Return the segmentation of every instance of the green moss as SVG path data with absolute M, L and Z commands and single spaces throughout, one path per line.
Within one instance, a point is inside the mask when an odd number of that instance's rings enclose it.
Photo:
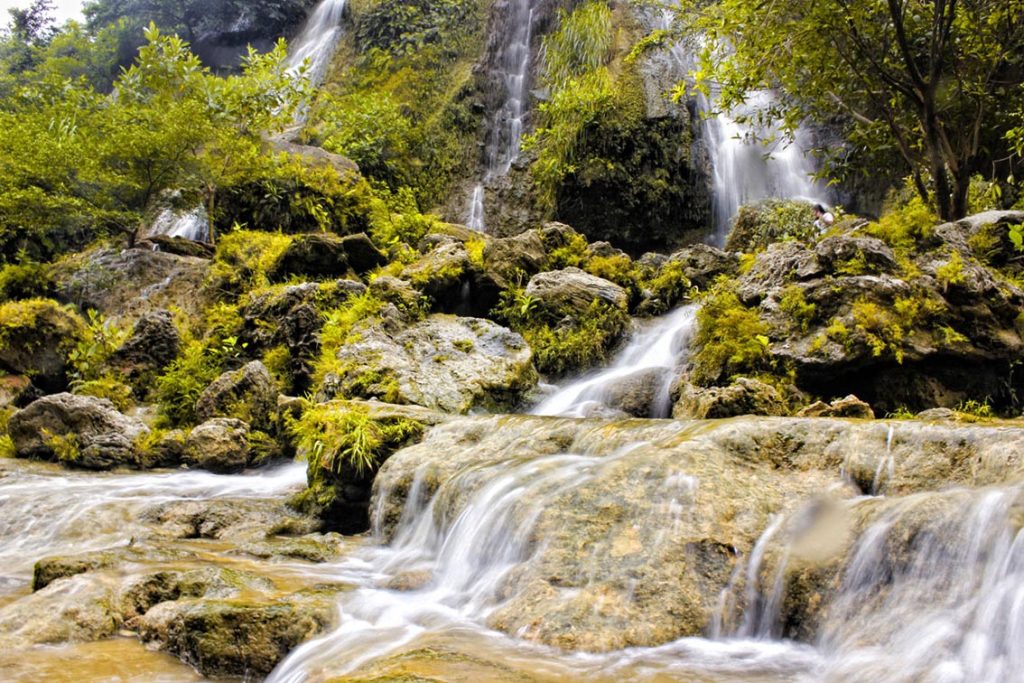
M 735 292 L 735 282 L 723 277 L 701 299 L 701 307 L 697 315 L 698 329 L 695 339 L 695 349 L 691 361 L 691 379 L 699 385 L 710 386 L 740 374 L 751 374 L 772 370 L 768 354 L 769 338 L 769 326 L 758 316 L 757 311 L 744 306 Z
M 69 307 L 65 307 L 50 299 L 26 299 L 28 300 L 10 301 L 0 305 L 0 350 L 14 345 L 31 350 L 38 348 L 42 344 L 57 341 L 62 350 L 69 351 L 80 337 L 85 326 L 80 317 Z
M 954 250 L 946 263 L 936 269 L 936 278 L 942 285 L 944 290 L 948 290 L 951 285 L 955 286 L 964 284 L 966 280 L 964 269 L 964 262 L 962 257 L 958 251 Z
M 791 318 L 793 326 L 805 334 L 814 320 L 816 312 L 815 304 L 807 302 L 803 289 L 796 285 L 790 285 L 783 292 L 779 302 L 780 310 Z
M 64 464 L 72 464 L 77 462 L 81 458 L 80 449 L 80 445 L 76 434 L 55 435 L 44 431 L 45 444 L 52 451 L 57 462 Z
M 678 261 L 670 261 L 657 270 L 655 274 L 642 277 L 639 283 L 639 287 L 648 294 L 649 300 L 647 311 L 652 314 L 663 314 L 684 301 L 694 296 L 695 290 L 685 273 L 685 263 Z
M 570 267 L 579 267 L 583 265 L 587 258 L 587 253 L 588 243 L 585 237 L 575 233 L 570 236 L 568 243 L 551 251 L 549 254 L 550 267 L 555 270 Z
M 132 388 L 110 376 L 97 379 L 78 382 L 73 383 L 72 390 L 74 394 L 96 397 L 110 400 L 120 412 L 126 412 L 134 406 L 133 392 Z
M 424 428 L 423 424 L 413 420 L 394 417 L 374 418 L 364 406 L 339 407 L 333 404 L 322 404 L 308 409 L 290 428 L 299 452 L 310 463 L 311 483 L 326 474 L 339 475 L 348 469 L 359 475 L 376 470 L 384 459 L 404 444 L 420 436 Z
M 214 261 L 211 269 L 210 283 L 218 291 L 230 294 L 238 294 L 256 288 L 267 287 L 270 283 L 267 273 L 291 243 L 292 237 L 279 233 L 259 232 L 248 230 L 235 230 L 222 235 L 218 243 Z
M 503 293 L 501 302 L 495 311 L 496 315 L 508 323 L 511 328 L 523 336 L 533 351 L 534 363 L 538 371 L 554 376 L 558 376 L 595 366 L 606 359 L 611 348 L 618 342 L 629 325 L 630 319 L 626 312 L 604 301 L 594 300 L 584 312 L 550 310 L 540 306 L 520 288 L 514 287 Z

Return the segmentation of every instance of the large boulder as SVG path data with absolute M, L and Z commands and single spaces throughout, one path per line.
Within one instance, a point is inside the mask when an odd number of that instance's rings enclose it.
M 914 509 L 918 524 L 901 525 L 878 550 L 882 568 L 914 555 L 950 521 L 955 506 L 929 527 L 928 515 L 936 500 L 928 491 L 968 486 L 1018 485 L 1024 475 L 1024 429 L 1007 425 L 994 427 L 790 418 L 741 418 L 716 422 L 575 420 L 514 416 L 454 418 L 432 429 L 421 443 L 396 452 L 384 465 L 375 482 L 375 522 L 388 538 L 423 522 L 423 501 L 431 500 L 438 544 L 488 544 L 501 537 L 501 561 L 483 553 L 481 563 L 499 562 L 503 572 L 487 624 L 517 637 L 569 650 L 605 651 L 661 645 L 683 637 L 706 635 L 723 613 L 722 595 L 731 598 L 724 606 L 758 610 L 747 601 L 755 591 L 777 603 L 785 633 L 814 643 L 819 633 L 803 616 L 829 611 L 831 595 L 827 590 L 804 590 L 786 574 L 785 590 L 776 596 L 778 562 L 789 548 L 800 561 L 792 566 L 793 578 L 815 556 L 839 569 L 858 559 L 856 538 L 867 521 L 885 522 L 890 512 Z M 771 530 L 780 521 L 806 541 L 791 546 L 782 532 L 771 563 L 748 591 L 738 578 L 752 563 L 755 549 L 775 541 Z M 831 526 L 823 512 L 832 507 L 851 510 L 852 517 Z M 1009 509 L 1012 532 L 1003 542 L 1009 545 L 1019 523 L 1016 506 Z M 484 520 L 476 530 L 452 522 L 464 518 Z M 976 498 L 989 497 L 988 513 L 993 513 L 992 489 L 980 489 Z M 497 482 L 517 495 L 495 496 Z M 937 495 L 963 499 L 962 490 Z M 408 506 L 408 495 L 417 495 L 418 506 Z M 884 582 L 876 598 L 885 605 Z
M 733 276 L 739 271 L 739 254 L 727 252 L 705 244 L 696 244 L 675 252 L 668 258 L 669 262 L 683 263 L 683 272 L 692 284 L 703 290 L 708 288 L 720 275 Z
M 113 355 L 110 360 L 111 365 L 118 368 L 123 376 L 144 395 L 151 380 L 177 358 L 180 350 L 180 336 L 174 323 L 172 314 L 166 310 L 158 310 L 143 315 L 136 323 L 131 335 Z
M 486 276 L 498 289 L 504 289 L 515 282 L 516 277 L 531 276 L 542 271 L 547 265 L 548 259 L 544 238 L 541 233 L 535 230 L 530 230 L 515 236 L 488 240 L 483 251 L 483 269 Z
M 269 270 L 269 276 L 274 280 L 283 281 L 295 275 L 313 278 L 339 278 L 351 273 L 362 275 L 388 262 L 385 255 L 376 248 L 365 234 L 361 233 L 344 237 L 340 237 L 331 233 L 309 233 L 296 236 Z
M 526 296 L 534 298 L 543 306 L 552 311 L 582 313 L 595 301 L 602 301 L 624 311 L 628 304 L 628 294 L 623 288 L 614 283 L 574 267 L 561 270 L 539 273 L 531 278 L 525 292 Z
M 474 408 L 508 409 L 516 405 L 524 394 L 535 386 L 538 378 L 532 363 L 531 350 L 521 336 L 488 320 L 437 314 L 410 326 L 387 329 L 382 325 L 362 331 L 359 339 L 342 347 L 337 354 L 337 370 L 326 377 L 321 392 L 324 396 L 375 398 L 394 403 L 417 405 L 447 412 L 464 413 Z
M 69 353 L 84 332 L 84 322 L 77 314 L 53 301 L 44 299 L 31 299 L 19 301 L 9 301 L 0 306 L 0 367 L 9 373 L 33 377 L 36 385 L 45 389 L 60 390 L 64 385 Z
M 402 276 L 428 297 L 436 310 L 445 311 L 456 311 L 463 303 L 464 285 L 469 285 L 470 258 L 464 245 L 457 241 L 449 241 L 437 246 L 403 269 Z
M 268 432 L 274 430 L 279 392 L 269 371 L 260 361 L 252 361 L 238 370 L 226 372 L 212 383 L 200 394 L 195 407 L 196 417 L 202 422 L 217 418 L 236 418 L 247 423 L 254 429 Z
M 185 443 L 185 461 L 188 465 L 217 473 L 232 473 L 241 471 L 249 465 L 251 460 L 251 450 L 249 444 L 249 425 L 240 420 L 231 418 L 213 418 L 194 428 L 189 434 Z
M 278 598 L 250 599 L 214 599 L 180 600 L 158 604 L 137 621 L 140 638 L 177 656 L 206 676 L 266 676 L 295 647 L 321 633 L 334 622 L 336 609 L 334 593 L 329 591 L 311 591 Z
M 11 416 L 8 429 L 18 457 L 59 461 L 68 466 L 99 470 L 136 464 L 136 442 L 150 430 L 141 420 L 121 414 L 109 400 L 65 393 L 42 398 Z

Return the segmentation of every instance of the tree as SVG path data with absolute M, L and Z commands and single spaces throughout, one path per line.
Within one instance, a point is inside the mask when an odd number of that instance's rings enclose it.
M 25 246 L 36 249 L 38 258 L 76 246 L 106 231 L 133 233 L 146 206 L 164 189 L 175 188 L 205 202 L 213 218 L 219 191 L 277 162 L 264 139 L 292 123 L 295 110 L 306 97 L 307 79 L 289 74 L 285 64 L 286 51 L 283 41 L 265 56 L 250 52 L 240 75 L 220 79 L 202 66 L 180 37 L 167 36 L 151 25 L 135 64 L 118 78 L 109 97 L 97 91 L 84 76 L 69 77 L 65 60 L 54 57 L 15 80 L 0 104 L 0 253 L 7 256 Z
M 968 189 L 973 173 L 994 177 L 997 164 L 1016 164 L 1006 134 L 1012 127 L 1013 108 L 1024 92 L 1024 0 L 719 0 L 710 5 L 704 0 L 684 0 L 681 16 L 692 40 L 701 45 L 697 84 L 707 92 L 715 90 L 721 107 L 736 108 L 753 89 L 775 89 L 780 99 L 752 115 L 757 121 L 781 121 L 790 131 L 804 118 L 842 124 L 849 140 L 866 154 L 893 151 L 905 162 L 918 193 L 946 220 L 964 216 L 968 209 Z

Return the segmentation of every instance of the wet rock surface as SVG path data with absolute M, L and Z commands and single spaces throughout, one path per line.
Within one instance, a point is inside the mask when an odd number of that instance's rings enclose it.
M 846 506 L 861 490 L 907 495 L 953 485 L 982 486 L 1024 479 L 1024 431 L 1016 427 L 980 427 L 897 422 L 853 422 L 833 419 L 745 418 L 716 422 L 614 421 L 506 417 L 455 419 L 433 429 L 421 444 L 402 449 L 388 460 L 377 479 L 378 524 L 392 534 L 414 480 L 420 497 L 438 496 L 432 513 L 455 520 L 498 473 L 532 462 L 540 478 L 569 453 L 594 458 L 566 488 L 524 487 L 522 498 L 508 513 L 512 519 L 530 525 L 529 536 L 540 541 L 531 557 L 513 567 L 498 590 L 503 604 L 488 619 L 491 627 L 561 648 L 603 651 L 631 646 L 654 646 L 684 636 L 706 633 L 716 615 L 718 597 L 774 515 L 785 517 L 811 503 Z M 794 592 L 788 610 L 814 612 L 820 592 Z M 803 634 L 810 638 L 815 628 L 809 616 Z M 855 486 L 839 484 L 843 472 L 848 473 Z
M 248 423 L 251 428 L 266 431 L 273 431 L 279 393 L 267 368 L 259 361 L 252 361 L 238 370 L 225 373 L 206 388 L 198 398 L 195 409 L 197 418 L 203 422 L 217 418 L 236 418 Z
M 525 292 L 526 296 L 533 297 L 543 305 L 553 310 L 582 313 L 596 300 L 602 301 L 624 310 L 628 303 L 628 295 L 621 287 L 607 280 L 589 274 L 577 268 L 568 268 L 561 270 L 541 273 L 531 278 Z

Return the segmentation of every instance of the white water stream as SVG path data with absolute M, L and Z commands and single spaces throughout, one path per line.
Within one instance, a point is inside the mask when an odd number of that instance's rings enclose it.
M 288 65 L 294 71 L 308 61 L 307 77 L 313 85 L 319 85 L 325 77 L 332 57 L 343 32 L 342 21 L 348 0 L 321 0 L 308 19 L 301 33 L 293 40 L 288 59 Z
M 530 0 L 510 0 L 506 3 L 507 13 L 498 29 L 501 45 L 495 57 L 494 73 L 499 77 L 504 89 L 504 101 L 491 120 L 485 145 L 484 176 L 472 189 L 466 214 L 466 225 L 476 231 L 486 231 L 485 203 L 487 186 L 494 181 L 507 175 L 521 152 L 521 139 L 524 129 L 531 61 L 531 47 L 534 11 Z
M 66 555 L 98 550 L 126 544 L 144 528 L 138 517 L 142 510 L 163 503 L 184 500 L 206 500 L 220 498 L 261 498 L 278 497 L 302 488 L 306 480 L 305 465 L 298 463 L 248 474 L 227 476 L 198 471 L 149 474 L 104 474 L 67 472 L 51 466 L 16 463 L 13 467 L 0 469 L 0 593 L 23 585 L 30 579 L 34 563 L 43 557 L 55 554 Z
M 650 322 L 633 336 L 626 346 L 606 369 L 597 371 L 567 384 L 553 393 L 529 412 L 538 415 L 581 417 L 595 415 L 616 407 L 610 405 L 618 387 L 624 382 L 632 379 L 655 385 L 649 417 L 660 418 L 669 417 L 671 412 L 670 392 L 672 383 L 687 360 L 689 344 L 695 331 L 697 306 L 690 305 Z

